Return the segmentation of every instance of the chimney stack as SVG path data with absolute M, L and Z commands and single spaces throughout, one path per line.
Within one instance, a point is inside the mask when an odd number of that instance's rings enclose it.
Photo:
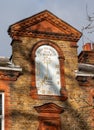
M 83 51 L 91 51 L 91 43 L 85 43 L 87 44 L 83 45 Z

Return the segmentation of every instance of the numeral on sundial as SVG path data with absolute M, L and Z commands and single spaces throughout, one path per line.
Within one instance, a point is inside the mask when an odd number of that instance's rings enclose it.
M 54 66 L 57 68 L 59 68 L 59 65 Z

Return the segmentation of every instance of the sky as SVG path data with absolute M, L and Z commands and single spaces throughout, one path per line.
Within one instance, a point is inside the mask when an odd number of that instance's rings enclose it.
M 9 26 L 25 18 L 27 18 L 42 11 L 46 9 L 48 10 L 64 21 L 66 22 L 78 30 L 82 32 L 82 30 L 83 27 L 87 26 L 89 22 L 88 21 L 87 17 L 86 8 L 87 6 L 88 13 L 91 17 L 92 16 L 94 15 L 94 0 L 0 0 L 0 56 L 9 57 L 10 57 L 12 53 L 12 49 L 10 44 L 12 40 L 8 34 L 7 29 L 8 31 Z M 81 52 L 82 46 L 84 42 L 94 41 L 94 36 L 93 38 L 94 33 L 88 33 L 88 32 L 86 29 L 84 32 L 83 30 L 84 35 L 78 42 L 78 47 L 79 45 L 78 52 L 79 53 Z

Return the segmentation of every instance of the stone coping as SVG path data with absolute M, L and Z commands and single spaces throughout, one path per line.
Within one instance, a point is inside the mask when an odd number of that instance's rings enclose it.
M 9 70 L 18 71 L 22 71 L 22 68 L 19 66 L 15 65 L 10 61 L 8 57 L 1 57 L 0 55 L 0 70 Z

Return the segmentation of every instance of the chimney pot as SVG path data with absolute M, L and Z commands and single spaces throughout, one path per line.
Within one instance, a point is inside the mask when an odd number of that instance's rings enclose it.
M 87 43 L 83 46 L 83 50 L 86 51 L 91 51 L 91 43 Z

